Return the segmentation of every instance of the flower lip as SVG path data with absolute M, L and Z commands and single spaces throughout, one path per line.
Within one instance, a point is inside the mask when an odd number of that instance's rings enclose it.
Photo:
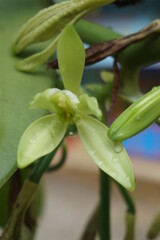
M 75 94 L 70 91 L 66 90 L 62 90 L 62 94 L 63 93 L 69 98 L 70 102 L 74 105 L 81 103 L 80 102 L 78 98 Z
M 49 100 L 54 106 L 55 110 L 60 118 L 60 119 L 65 121 L 74 122 L 74 117 L 76 113 L 76 109 L 78 104 L 79 104 L 79 100 L 76 95 L 75 96 L 72 92 L 65 90 L 61 90 L 63 91 L 58 90 L 60 91 L 56 91 L 51 95 L 50 96 L 50 100 Z

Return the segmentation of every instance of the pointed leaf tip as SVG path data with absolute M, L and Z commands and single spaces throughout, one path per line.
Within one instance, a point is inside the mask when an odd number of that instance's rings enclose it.
M 72 25 L 67 25 L 61 34 L 57 49 L 59 67 L 63 82 L 66 89 L 69 90 L 77 95 L 79 91 L 81 81 L 83 73 L 85 61 L 85 52 L 83 44 L 79 36 L 76 31 Z

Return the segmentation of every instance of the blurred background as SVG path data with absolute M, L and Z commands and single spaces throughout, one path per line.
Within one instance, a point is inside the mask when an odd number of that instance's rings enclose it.
M 99 184 L 98 169 L 90 159 L 79 140 L 77 136 L 67 138 L 68 152 L 67 162 L 63 168 L 56 172 L 46 175 L 44 179 L 45 191 L 46 195 L 44 211 L 40 223 L 39 231 L 37 236 L 37 240 L 47 239 L 48 240 L 74 240 L 79 239 L 87 222 L 95 207 L 97 206 L 99 197 Z M 146 130 L 136 136 L 124 141 L 124 145 L 131 158 L 135 173 L 137 185 L 136 189 L 132 195 L 135 201 L 137 210 L 136 237 L 137 240 L 146 240 L 146 234 L 154 216 L 160 208 L 160 193 L 159 189 L 160 185 L 160 143 L 159 139 L 160 133 L 160 127 L 154 124 Z M 126 6 L 120 8 L 113 4 L 91 14 L 86 17 L 88 19 L 114 29 L 116 31 L 125 35 L 133 33 L 139 30 L 160 16 L 160 0 L 144 0 L 134 5 Z M 119 240 L 124 239 L 124 227 L 126 207 L 116 187 L 114 182 L 112 183 L 111 210 L 112 234 L 112 240 Z M 160 64 L 158 63 L 143 69 L 140 74 L 140 85 L 144 92 L 150 89 L 155 85 L 160 85 Z M 91 79 L 97 81 L 100 77 L 100 70 L 112 70 L 113 59 L 110 57 L 94 65 L 86 68 L 84 75 L 84 80 Z

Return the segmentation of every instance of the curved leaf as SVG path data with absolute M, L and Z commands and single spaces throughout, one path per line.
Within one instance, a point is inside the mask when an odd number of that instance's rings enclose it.
M 58 58 L 58 62 L 60 71 L 65 88 L 76 94 L 78 94 L 82 77 L 84 68 L 85 60 L 85 52 L 83 44 L 79 36 L 72 25 L 68 25 L 63 31 L 59 40 L 57 50 Z
M 49 153 L 54 150 L 61 141 L 64 136 L 66 131 L 67 125 L 66 123 L 60 121 L 56 114 L 51 114 L 53 115 L 48 115 L 39 119 L 34 122 L 27 128 L 22 137 L 19 144 L 18 151 L 18 157 L 17 161 L 18 165 L 19 168 L 23 168 L 27 166 L 39 158 Z
M 129 157 L 121 143 L 116 143 L 116 144 L 107 137 L 108 128 L 103 124 L 97 120 L 89 116 L 84 116 L 78 119 L 76 123 L 79 135 L 82 142 L 87 151 L 91 158 L 98 166 L 101 169 L 122 185 L 129 190 L 134 191 L 135 183 L 133 171 Z

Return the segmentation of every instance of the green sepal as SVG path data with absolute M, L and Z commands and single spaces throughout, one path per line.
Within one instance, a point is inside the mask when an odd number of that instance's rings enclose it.
M 63 138 L 65 134 L 67 127 L 67 123 L 60 121 L 60 120 L 56 114 L 51 114 L 53 115 L 48 115 L 37 120 L 30 125 L 26 130 L 22 136 L 21 140 L 20 141 L 18 149 L 17 164 L 19 168 L 23 168 L 27 166 L 36 160 L 52 151 L 56 148 Z
M 79 91 L 81 81 L 83 73 L 85 61 L 85 52 L 83 44 L 79 36 L 76 31 L 72 25 L 68 25 L 63 31 L 59 40 L 57 49 L 58 59 L 58 63 L 61 75 L 65 88 L 66 89 L 71 91 L 72 92 L 77 95 Z
M 112 140 L 117 141 L 121 141 L 133 136 L 138 133 L 142 131 L 150 125 L 155 121 L 157 120 L 160 115 L 160 85 L 159 87 L 155 87 L 150 91 L 142 97 L 137 100 L 137 101 L 130 106 L 113 122 L 108 132 L 108 135 Z
M 135 183 L 133 171 L 131 163 L 129 157 L 122 144 L 123 143 L 115 143 L 107 137 L 108 128 L 103 124 L 97 120 L 89 116 L 83 116 L 78 119 L 77 120 L 76 124 L 80 138 L 86 150 L 90 156 L 93 161 L 97 164 L 97 166 L 126 188 L 131 191 L 133 191 L 135 187 Z

